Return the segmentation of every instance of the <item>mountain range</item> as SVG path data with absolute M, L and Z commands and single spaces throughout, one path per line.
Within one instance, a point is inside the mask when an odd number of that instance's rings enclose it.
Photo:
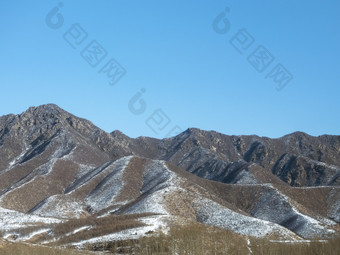
M 292 133 L 277 139 L 255 136 L 229 136 L 216 132 L 190 128 L 174 137 L 163 139 L 145 137 L 131 138 L 118 131 L 107 133 L 87 120 L 75 116 L 52 104 L 30 108 L 21 114 L 15 115 L 11 114 L 0 117 L 0 237 L 4 239 L 23 241 L 31 243 L 78 246 L 117 239 L 137 238 L 156 231 L 167 232 L 170 227 L 194 222 L 229 230 L 244 236 L 272 238 L 278 240 L 297 240 L 333 237 L 340 229 L 340 136 L 326 135 L 316 137 L 300 132 Z

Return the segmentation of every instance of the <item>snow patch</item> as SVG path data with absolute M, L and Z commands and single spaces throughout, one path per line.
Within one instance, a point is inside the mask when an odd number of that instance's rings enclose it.
M 315 219 L 309 216 L 305 215 L 301 213 L 290 203 L 289 198 L 274 188 L 270 190 L 263 194 L 251 212 L 251 215 L 257 218 L 279 224 L 293 231 L 301 236 L 305 238 L 312 238 L 327 235 L 333 234 L 335 230 L 327 229 L 326 225 Z
M 37 235 L 39 235 L 47 232 L 51 230 L 51 229 L 48 228 L 44 228 L 33 232 L 26 236 L 19 237 L 17 240 L 24 241 L 30 240 L 32 238 Z
M 254 253 L 253 252 L 251 248 L 250 247 L 250 243 L 251 245 L 250 240 L 248 237 L 247 242 L 247 246 L 249 253 L 250 254 Z
M 115 161 L 110 167 L 111 171 L 97 186 L 86 199 L 86 204 L 96 211 L 99 211 L 106 208 L 112 204 L 124 186 L 123 175 L 125 169 L 131 160 L 132 156 L 127 156 L 129 157 L 124 157 Z
M 259 237 L 263 237 L 272 234 L 279 234 L 280 238 L 292 239 L 292 237 L 296 237 L 294 233 L 279 225 L 271 222 L 243 215 L 235 212 L 213 201 L 204 198 L 194 200 L 194 208 L 195 206 L 198 221 L 206 224 L 223 228 L 232 230 L 237 233 L 249 236 Z
M 12 235 L 16 235 L 18 234 L 10 231 L 12 231 L 16 229 L 20 229 L 31 226 L 37 226 L 37 224 L 52 224 L 61 223 L 62 221 L 63 220 L 53 218 L 41 217 L 34 215 L 26 214 L 7 209 L 0 207 L 0 231 L 2 231 L 4 235 L 3 236 L 5 239 Z M 42 231 L 46 232 L 47 230 L 48 229 L 42 229 L 40 230 L 32 233 L 28 236 L 23 238 L 26 240 L 30 239 L 31 235 L 35 235 L 43 232 L 39 232 Z
M 140 239 L 139 238 L 146 235 L 146 233 L 150 233 L 160 231 L 167 233 L 168 227 L 166 222 L 169 220 L 169 216 L 155 215 L 157 216 L 152 216 L 141 218 L 140 221 L 148 225 L 146 226 L 140 227 L 121 231 L 116 233 L 111 234 L 93 238 L 70 244 L 71 246 L 75 246 L 80 248 L 87 244 L 99 243 L 103 242 L 107 242 L 115 240 Z
M 13 161 L 10 162 L 9 165 L 8 169 L 5 171 L 11 170 L 15 164 L 16 164 L 21 161 L 23 157 L 29 150 L 30 149 L 29 146 L 26 145 L 25 148 L 20 155 L 14 158 Z
M 146 213 L 148 212 L 160 214 L 169 215 L 164 205 L 164 197 L 179 189 L 178 178 L 175 173 L 168 169 L 164 161 L 154 161 L 146 167 L 146 172 L 144 173 L 143 184 L 141 191 L 142 195 L 146 196 L 123 212 L 126 213 L 132 214 L 137 213 Z
M 66 196 L 57 194 L 50 197 L 45 200 L 44 203 L 33 211 L 32 212 L 33 214 L 42 216 L 47 217 L 63 218 L 67 218 L 74 217 L 79 218 L 84 212 L 83 205 L 76 201 L 68 200 Z

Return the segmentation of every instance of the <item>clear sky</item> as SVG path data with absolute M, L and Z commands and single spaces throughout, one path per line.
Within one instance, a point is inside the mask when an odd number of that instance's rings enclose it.
M 37 0 L 33 1 L 1 0 L 0 5 L 0 33 L 1 37 L 0 82 L 1 89 L 0 114 L 21 113 L 29 107 L 53 102 L 73 114 L 87 119 L 108 132 L 118 129 L 131 137 L 148 136 L 161 138 L 191 127 L 216 131 L 231 135 L 254 134 L 276 138 L 295 131 L 302 131 L 314 135 L 331 134 L 340 135 L 340 0 L 319 1 L 313 0 L 267 0 L 255 1 L 247 0 L 211 1 L 147 0 L 55 1 Z

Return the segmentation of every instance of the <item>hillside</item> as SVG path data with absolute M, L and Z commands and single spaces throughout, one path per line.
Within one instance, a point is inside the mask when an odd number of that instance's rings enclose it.
M 0 234 L 3 239 L 53 245 L 70 245 L 79 247 L 113 240 L 134 239 L 159 231 L 167 233 L 172 226 L 199 223 L 228 230 L 240 235 L 250 237 L 264 237 L 277 240 L 299 240 L 316 238 L 320 239 L 333 237 L 340 229 L 340 136 L 327 135 L 315 137 L 299 132 L 276 139 L 255 136 L 230 136 L 211 131 L 189 129 L 174 137 L 160 140 L 146 137 L 130 138 L 119 131 L 108 133 L 100 129 L 87 120 L 79 118 L 53 104 L 30 108 L 20 115 L 8 115 L 0 117 Z

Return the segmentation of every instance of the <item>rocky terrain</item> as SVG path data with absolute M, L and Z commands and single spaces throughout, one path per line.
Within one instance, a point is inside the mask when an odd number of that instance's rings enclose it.
M 189 129 L 174 137 L 160 140 L 146 137 L 130 138 L 119 131 L 107 133 L 86 120 L 77 117 L 54 105 L 50 104 L 31 108 L 19 115 L 8 115 L 0 117 L 0 235 L 4 239 L 46 244 L 83 246 L 87 244 L 113 240 L 135 238 L 158 231 L 167 232 L 172 225 L 196 222 L 231 230 L 241 235 L 285 240 L 320 239 L 331 237 L 340 230 L 340 136 L 326 135 L 315 137 L 299 132 L 276 139 L 254 136 L 228 136 L 212 131 Z

